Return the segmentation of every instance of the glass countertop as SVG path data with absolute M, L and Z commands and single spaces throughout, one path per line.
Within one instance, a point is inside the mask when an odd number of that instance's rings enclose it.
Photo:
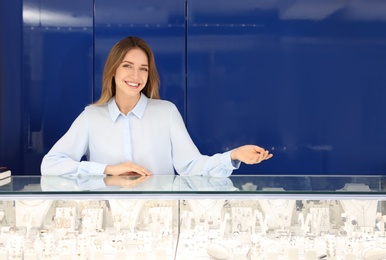
M 386 175 L 357 175 L 351 176 L 339 175 L 232 175 L 228 178 L 200 176 L 158 175 L 144 177 L 134 176 L 98 176 L 93 176 L 14 176 L 1 180 L 0 197 L 14 196 L 43 195 L 82 195 L 87 194 L 98 195 L 102 194 L 115 195 L 128 195 L 132 194 L 153 195 L 205 195 L 209 194 L 216 195 L 248 196 L 253 197 L 258 196 L 305 195 L 309 198 L 322 195 L 336 197 L 351 195 L 371 196 L 386 198 Z

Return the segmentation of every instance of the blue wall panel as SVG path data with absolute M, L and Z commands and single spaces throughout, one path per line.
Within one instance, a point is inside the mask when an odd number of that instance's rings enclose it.
M 111 47 L 120 39 L 129 35 L 137 35 L 148 41 L 153 48 L 161 78 L 161 97 L 175 103 L 185 118 L 189 132 L 202 153 L 209 154 L 225 151 L 246 143 L 255 143 L 272 151 L 275 155 L 273 159 L 260 165 L 252 166 L 243 165 L 236 173 L 325 174 L 373 174 L 385 172 L 386 144 L 386 33 L 386 2 L 373 0 L 363 1 L 268 1 L 243 0 L 237 1 L 204 0 L 186 1 L 73 0 L 63 1 L 37 0 L 0 1 L 1 16 L 0 149 L 0 164 L 10 166 L 16 174 L 38 174 L 41 158 L 67 129 L 84 107 L 99 97 L 104 62 Z
M 66 131 L 74 120 L 87 104 L 92 103 L 93 79 L 93 0 L 50 1 L 46 0 L 23 0 L 23 7 L 24 24 L 23 31 L 23 97 L 25 104 L 22 124 L 24 128 L 24 150 L 25 170 L 26 174 L 39 173 L 41 158 Z
M 16 172 L 21 172 L 23 167 L 22 158 L 22 150 L 23 143 L 21 138 L 22 134 L 22 128 L 21 124 L 22 118 L 22 103 L 21 94 L 22 74 L 21 63 L 22 57 L 21 53 L 22 47 L 22 0 L 16 0 L 14 1 L 0 1 L 0 166 L 7 166 L 11 168 Z
M 385 173 L 386 119 L 386 73 L 386 30 L 386 4 L 382 1 L 349 2 L 297 1 L 251 1 L 245 0 L 234 2 L 215 1 L 189 1 L 188 12 L 187 54 L 188 67 L 187 104 L 188 126 L 197 144 L 203 153 L 213 153 L 227 150 L 246 143 L 255 143 L 272 151 L 276 155 L 270 161 L 251 167 L 243 166 L 238 172 L 271 173 L 354 174 Z

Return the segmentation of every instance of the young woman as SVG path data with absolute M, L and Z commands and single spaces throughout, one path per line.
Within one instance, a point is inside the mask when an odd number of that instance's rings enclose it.
M 95 104 L 87 106 L 83 112 L 78 116 L 64 136 L 57 142 L 43 159 L 41 166 L 41 175 L 60 175 L 69 173 L 118 175 L 135 173 L 141 175 L 164 174 L 172 174 L 176 171 L 179 175 L 205 175 L 226 177 L 239 167 L 240 163 L 253 164 L 259 163 L 272 157 L 266 149 L 253 145 L 247 145 L 236 148 L 230 151 L 209 156 L 202 155 L 192 141 L 187 131 L 181 116 L 175 105 L 168 101 L 160 100 L 159 93 L 159 78 L 152 50 L 145 41 L 137 37 L 127 37 L 118 42 L 111 50 L 105 64 L 103 78 L 102 94 L 100 98 Z M 85 154 L 89 161 L 80 161 Z

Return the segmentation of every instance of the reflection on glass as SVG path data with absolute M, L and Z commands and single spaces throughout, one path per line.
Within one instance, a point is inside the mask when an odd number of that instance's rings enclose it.
M 83 175 L 69 175 L 65 176 L 28 176 L 28 178 L 19 176 L 13 176 L 10 183 L 0 186 L 0 193 L 6 194 L 12 192 L 28 193 L 51 192 L 83 191 L 88 192 L 94 191 L 99 192 L 119 191 L 123 192 L 172 193 L 184 192 L 203 193 L 224 193 L 229 194 L 233 193 L 246 194 L 341 194 L 347 193 L 360 194 L 367 194 L 376 196 L 381 195 L 386 193 L 386 177 L 382 176 L 315 176 L 311 175 L 307 176 L 253 175 L 233 175 L 228 178 L 220 178 L 204 176 L 190 176 L 168 175 L 144 177 L 138 176 L 119 176 L 93 175 L 89 176 Z

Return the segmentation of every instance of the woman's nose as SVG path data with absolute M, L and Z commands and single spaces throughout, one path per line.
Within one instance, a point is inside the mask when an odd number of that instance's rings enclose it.
M 130 75 L 133 79 L 138 79 L 139 75 L 139 70 L 137 69 L 132 69 Z

